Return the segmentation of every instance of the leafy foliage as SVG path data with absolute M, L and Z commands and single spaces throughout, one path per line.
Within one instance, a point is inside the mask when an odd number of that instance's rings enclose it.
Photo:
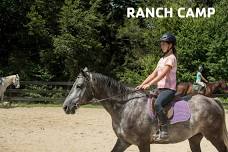
M 110 76 L 132 85 L 136 85 L 145 79 L 147 75 L 153 71 L 161 54 L 159 46 L 159 38 L 163 33 L 168 31 L 173 33 L 177 36 L 178 81 L 193 81 L 195 77 L 195 73 L 199 64 L 203 64 L 205 68 L 205 75 L 211 81 L 228 78 L 228 47 L 227 32 L 228 26 L 227 9 L 228 3 L 226 0 L 216 1 L 194 1 L 186 3 L 184 0 L 175 1 L 144 1 L 132 0 L 128 1 L 112 0 L 49 0 L 29 0 L 22 1 L 6 0 L 2 0 L 0 7 L 0 70 L 0 75 L 8 75 L 14 73 L 19 73 L 22 79 L 27 80 L 59 81 L 74 80 L 80 69 L 86 66 L 93 71 L 99 72 Z M 126 7 L 162 7 L 172 7 L 175 11 L 180 7 L 214 7 L 216 11 L 215 15 L 210 18 L 179 18 L 175 14 L 173 18 L 162 18 L 130 19 L 126 18 Z

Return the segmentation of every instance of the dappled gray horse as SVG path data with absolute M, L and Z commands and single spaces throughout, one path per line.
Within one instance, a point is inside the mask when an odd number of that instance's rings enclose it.
M 109 77 L 96 73 L 89 72 L 84 68 L 78 76 L 72 88 L 63 105 L 64 111 L 68 114 L 74 114 L 76 109 L 78 109 L 80 105 L 86 104 L 94 102 L 93 98 L 99 99 L 106 99 L 100 102 L 111 116 L 113 129 L 118 138 L 112 152 L 123 152 L 131 145 L 137 145 L 140 151 L 141 152 L 150 152 L 150 144 L 156 143 L 157 144 L 165 144 L 181 142 L 188 139 L 192 152 L 201 152 L 200 143 L 202 138 L 205 137 L 214 145 L 219 152 L 227 152 L 228 142 L 227 130 L 225 123 L 225 113 L 221 104 L 218 100 L 200 95 L 193 96 L 188 102 L 191 113 L 190 119 L 186 121 L 169 125 L 169 136 L 168 141 L 155 142 L 153 135 L 157 130 L 158 123 L 156 118 L 152 119 L 149 116 L 147 110 L 147 97 L 145 93 L 141 91 L 136 91 L 132 88 L 126 87 Z
M 4 93 L 9 85 L 13 84 L 16 88 L 19 88 L 20 87 L 20 83 L 19 76 L 17 73 L 16 75 L 12 75 L 5 77 L 1 77 L 0 80 L 0 91 L 1 101 L 2 101 L 4 97 Z

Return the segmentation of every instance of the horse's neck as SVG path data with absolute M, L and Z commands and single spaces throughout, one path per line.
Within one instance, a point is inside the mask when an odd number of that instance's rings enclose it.
M 126 91 L 120 91 L 115 88 L 109 88 L 102 86 L 95 86 L 97 85 L 93 86 L 94 95 L 96 99 L 101 100 L 101 99 L 112 98 L 109 101 L 118 103 L 119 101 L 119 103 L 127 99 L 128 97 L 129 92 L 133 91 L 129 88 L 126 88 Z
M 109 91 L 107 88 L 95 88 L 95 98 L 99 100 L 105 99 L 108 98 L 110 98 L 106 100 L 101 102 L 102 105 L 105 109 L 111 116 L 113 121 L 117 121 L 120 120 L 120 116 L 126 102 L 128 97 L 127 92 L 126 94 L 116 91 L 110 89 Z M 118 96 L 119 95 L 121 96 Z
M 5 77 L 4 85 L 6 88 L 13 83 L 13 76 L 9 76 Z
M 121 105 L 121 104 L 110 101 L 104 101 L 106 102 L 101 102 L 102 105 L 105 109 L 110 115 L 113 121 L 118 122 L 120 120 L 120 116 L 124 107 L 124 105 Z
M 111 116 L 113 121 L 117 120 L 117 122 L 120 118 L 121 113 L 125 106 L 125 105 L 128 101 L 128 97 L 130 92 L 133 91 L 133 87 L 132 89 L 124 86 L 120 84 L 116 81 L 103 76 L 94 74 L 91 79 L 92 81 L 92 88 L 94 95 L 95 98 L 99 100 L 106 99 L 108 100 L 106 100 L 101 102 L 101 103 L 106 110 Z
M 120 122 L 122 118 L 122 113 L 127 111 L 130 112 L 132 109 L 134 107 L 139 107 L 139 105 L 141 106 L 145 106 L 146 102 L 138 102 L 140 101 L 144 101 L 146 94 L 144 94 L 135 92 L 124 96 L 122 99 L 114 100 L 116 99 L 110 99 L 106 101 L 101 102 L 102 105 L 105 109 L 111 116 L 113 122 L 114 121 L 116 123 L 120 123 Z M 127 108 L 128 110 L 126 110 Z M 130 111 L 129 110 L 130 109 L 131 109 Z
M 213 92 L 217 89 L 218 89 L 219 86 L 220 88 L 220 83 L 214 83 L 216 84 L 212 84 L 211 91 Z
M 115 124 L 115 126 L 119 126 L 123 120 L 123 119 L 127 119 L 133 123 L 134 119 L 131 118 L 142 114 L 142 118 L 143 117 L 148 115 L 145 115 L 146 111 L 147 103 L 147 98 L 145 94 L 132 93 L 134 94 L 130 94 L 126 99 L 127 100 L 122 102 L 110 101 L 106 101 L 101 103 L 105 109 L 110 115 L 112 119 L 113 124 Z M 144 109 L 145 111 L 143 111 Z

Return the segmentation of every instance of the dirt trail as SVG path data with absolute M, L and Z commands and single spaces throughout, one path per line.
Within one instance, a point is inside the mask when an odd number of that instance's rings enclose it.
M 104 109 L 88 108 L 80 108 L 76 115 L 66 115 L 60 107 L 55 107 L 39 108 L 22 108 L 0 109 L 0 152 L 110 152 L 115 143 L 116 137 L 112 129 L 110 116 Z M 176 144 L 162 145 L 151 145 L 151 151 L 156 152 L 191 152 L 187 141 Z M 201 145 L 203 152 L 214 152 L 216 151 L 210 142 L 203 138 Z M 131 146 L 126 152 L 138 152 L 137 146 Z

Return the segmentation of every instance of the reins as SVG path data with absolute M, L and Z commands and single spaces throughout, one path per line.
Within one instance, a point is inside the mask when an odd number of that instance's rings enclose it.
M 143 91 L 141 90 L 137 90 L 139 89 L 135 90 L 134 90 L 127 93 L 124 93 L 116 95 L 106 98 L 98 100 L 95 101 L 97 102 L 101 102 L 106 100 L 113 99 L 113 98 L 122 96 L 126 95 L 137 92 L 138 91 Z

